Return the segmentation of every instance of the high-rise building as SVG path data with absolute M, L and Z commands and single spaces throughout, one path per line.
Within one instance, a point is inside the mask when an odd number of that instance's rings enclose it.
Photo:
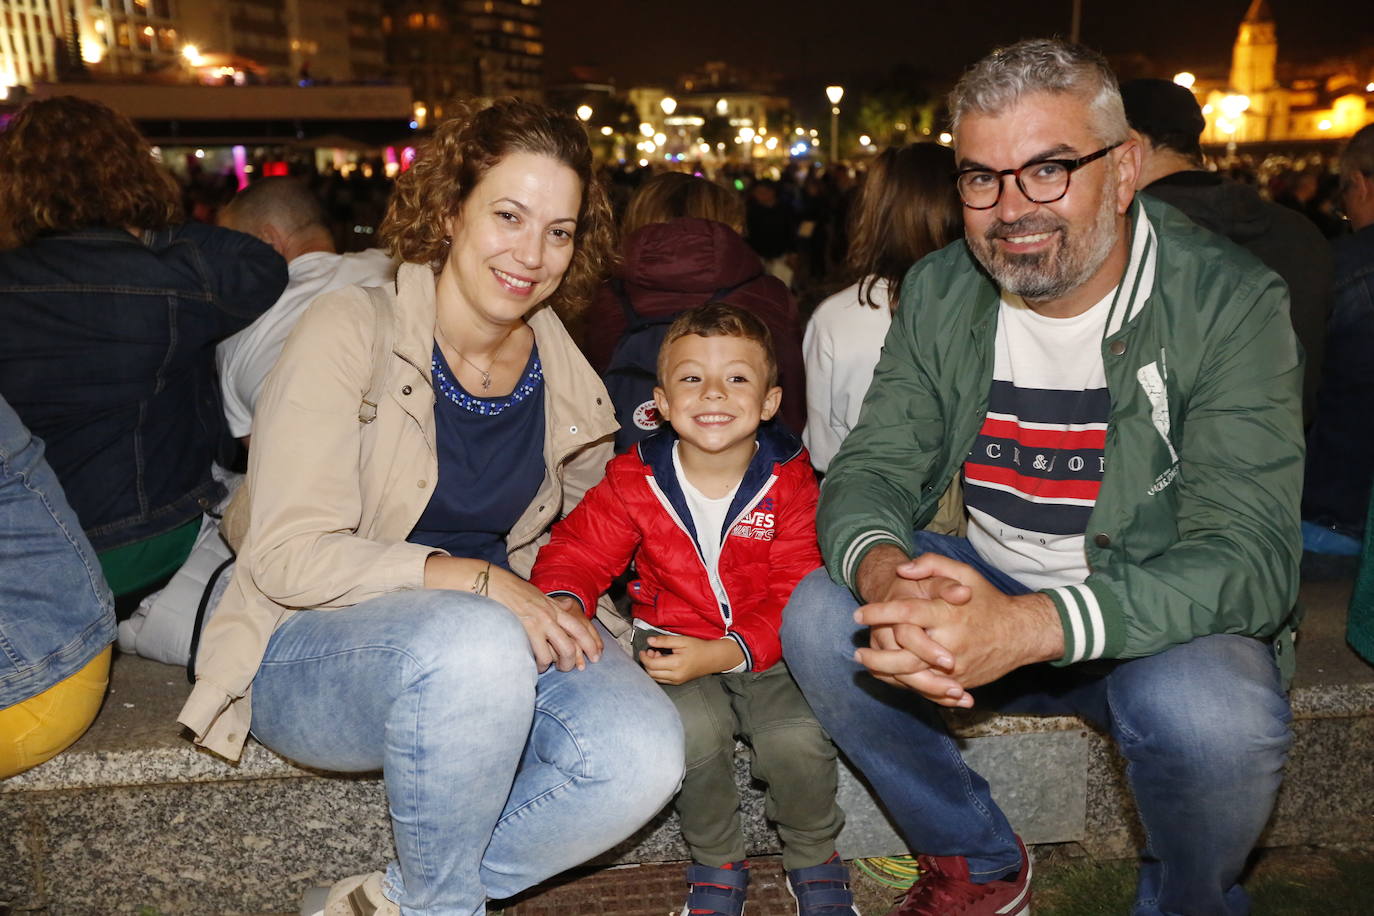
M 382 78 L 386 70 L 385 40 L 381 30 L 382 0 L 287 0 L 287 29 L 290 36 L 289 46 L 292 72 L 300 79 L 316 81 L 370 81 Z
M 462 8 L 467 17 L 477 64 L 477 93 L 484 98 L 511 96 L 534 100 L 543 99 L 543 42 L 541 0 L 462 0 Z
M 475 94 L 475 69 L 469 32 L 458 0 L 386 0 L 382 21 L 388 72 L 391 79 L 409 85 L 413 90 L 416 124 L 423 126 L 445 116 L 452 101 Z

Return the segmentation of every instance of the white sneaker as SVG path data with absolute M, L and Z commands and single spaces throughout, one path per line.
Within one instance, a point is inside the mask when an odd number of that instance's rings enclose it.
M 383 895 L 381 887 L 382 872 L 375 872 L 350 877 L 337 882 L 329 891 L 325 901 L 322 916 L 401 916 L 399 907 Z

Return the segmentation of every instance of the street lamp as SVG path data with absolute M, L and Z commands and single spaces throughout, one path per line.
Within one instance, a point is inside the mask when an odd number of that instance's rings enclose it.
M 676 109 L 678 103 L 672 96 L 665 96 L 660 102 L 660 106 L 665 116 L 671 116 Z
M 202 56 L 197 46 L 193 44 L 188 44 L 182 47 L 181 53 L 185 60 L 193 67 L 199 67 L 202 62 Z
M 592 107 L 586 104 L 581 104 L 576 110 L 577 117 L 582 121 L 585 122 L 589 121 L 593 114 L 593 110 Z
M 831 104 L 831 125 L 830 148 L 830 159 L 832 164 L 837 161 L 837 141 L 839 104 L 844 94 L 844 87 L 837 85 L 826 86 L 825 93 Z

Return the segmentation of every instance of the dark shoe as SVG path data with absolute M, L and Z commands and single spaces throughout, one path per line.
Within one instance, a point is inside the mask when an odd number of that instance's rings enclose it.
M 708 867 L 695 862 L 687 868 L 687 880 L 689 884 L 689 894 L 679 916 L 742 916 L 744 908 L 749 877 L 747 863 L 739 861 L 720 868 Z
M 889 916 L 1006 916 L 1030 916 L 1032 864 L 1024 846 L 1018 837 L 1017 842 L 1021 853 L 1022 867 L 1016 875 L 982 884 L 970 882 L 967 859 L 961 856 L 917 856 L 917 862 L 923 874 Z
M 850 872 L 837 853 L 824 863 L 814 866 L 790 870 L 787 874 L 787 887 L 797 903 L 797 916 L 861 916 L 855 906 L 850 886 Z

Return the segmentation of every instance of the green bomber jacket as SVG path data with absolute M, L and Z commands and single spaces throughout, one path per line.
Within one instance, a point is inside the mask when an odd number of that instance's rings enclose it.
M 1290 323 L 1288 293 L 1282 281 L 1246 251 L 1199 227 L 1167 204 L 1139 195 L 1129 211 L 1130 257 L 1113 300 L 1100 347 L 1111 399 L 1103 482 L 1084 537 L 1089 577 L 1083 582 L 1045 589 L 1058 610 L 1064 633 L 1063 665 L 1092 659 L 1146 657 L 1205 634 L 1234 633 L 1269 639 L 1292 633 L 1301 549 L 1299 512 L 1304 448 L 1301 421 L 1301 355 Z M 1000 291 L 961 241 L 923 259 L 910 270 L 858 424 L 843 444 L 824 481 L 817 519 L 821 545 L 832 579 L 856 592 L 855 574 L 866 551 L 883 542 L 913 550 L 913 531 L 930 523 L 942 493 L 960 471 L 985 417 L 992 373 Z M 1274 640 L 1282 669 L 1291 674 L 1291 638 Z

